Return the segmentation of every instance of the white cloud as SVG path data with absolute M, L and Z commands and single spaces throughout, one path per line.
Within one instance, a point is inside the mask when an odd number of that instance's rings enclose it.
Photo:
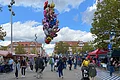
M 84 42 L 88 41 L 93 40 L 92 34 L 89 32 L 77 30 L 73 30 L 67 27 L 65 27 L 61 29 L 59 33 L 58 31 L 58 36 L 55 38 L 54 38 L 53 42 L 62 41 L 80 41 L 78 40 L 82 41 L 86 41 Z
M 77 22 L 79 21 L 78 17 L 79 19 L 79 15 L 78 14 L 74 16 L 73 20 Z
M 62 11 L 69 11 L 70 10 L 69 6 L 71 6 L 73 8 L 78 8 L 79 5 L 84 1 L 86 0 L 74 0 L 76 1 L 72 0 L 71 1 L 69 0 L 52 0 L 55 2 L 54 3 L 56 4 L 55 7 L 57 10 L 61 12 Z M 30 7 L 37 8 L 37 11 L 39 9 L 43 9 L 43 7 L 45 0 L 15 0 L 16 4 L 15 2 L 15 6 L 19 6 Z M 4 5 L 8 5 L 9 4 L 11 0 L 0 0 L 0 4 Z M 48 2 L 53 1 L 51 0 L 47 0 L 50 1 Z
M 92 22 L 93 17 L 94 19 L 94 13 L 96 10 L 96 8 L 97 0 L 96 1 L 96 3 L 92 4 L 94 5 L 89 7 L 86 9 L 87 10 L 83 12 L 82 15 L 82 19 L 83 23 L 91 24 Z
M 47 53 L 51 53 L 53 50 L 55 44 L 53 43 L 60 41 L 76 41 L 80 40 L 81 41 L 86 41 L 84 42 L 88 41 L 93 40 L 92 34 L 89 32 L 77 30 L 73 30 L 67 27 L 63 27 L 58 33 L 58 36 L 52 40 L 54 41 L 51 42 L 51 44 L 45 44 L 44 42 L 44 38 L 45 36 L 43 30 L 43 25 L 42 27 L 41 23 L 33 21 L 27 21 L 23 23 L 19 22 L 17 22 L 13 23 L 13 41 L 35 41 L 34 38 L 35 40 L 35 35 L 36 33 L 38 38 L 37 39 L 38 42 L 43 43 L 44 49 L 45 49 Z M 10 44 L 11 36 L 11 30 L 10 23 L 4 23 L 6 24 L 2 24 L 5 31 L 7 32 L 7 36 L 5 37 L 5 41 L 1 41 L 0 44 L 2 45 L 6 45 Z

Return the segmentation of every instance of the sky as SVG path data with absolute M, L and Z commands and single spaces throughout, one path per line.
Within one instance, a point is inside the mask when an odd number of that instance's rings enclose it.
M 55 42 L 62 41 L 82 41 L 86 42 L 88 41 L 95 40 L 90 32 L 90 28 L 92 27 L 91 23 L 94 16 L 94 13 L 96 9 L 96 5 L 97 1 L 95 0 L 54 0 L 53 1 L 55 4 L 55 13 L 59 14 L 57 17 L 60 23 L 59 24 L 60 31 L 56 34 L 58 34 L 58 36 L 54 38 L 50 44 L 45 44 L 44 40 L 45 36 L 43 29 L 42 20 L 44 18 L 43 14 L 43 10 L 44 2 L 47 1 L 47 0 L 15 0 L 15 3 L 12 8 L 15 14 L 16 15 L 12 17 L 13 25 L 13 41 L 18 41 L 16 42 L 23 41 L 35 41 L 35 34 L 37 34 L 37 42 L 39 42 L 43 44 L 43 46 L 47 53 L 52 53 L 55 45 Z M 11 33 L 10 16 L 10 12 L 8 9 L 8 5 L 9 5 L 11 0 L 0 0 L 0 7 L 2 7 L 2 12 L 0 12 L 0 24 L 7 33 L 6 38 L 5 36 L 5 41 L 0 41 L 0 45 L 6 46 L 11 43 Z M 48 1 L 50 4 L 52 1 L 52 0 L 48 0 Z

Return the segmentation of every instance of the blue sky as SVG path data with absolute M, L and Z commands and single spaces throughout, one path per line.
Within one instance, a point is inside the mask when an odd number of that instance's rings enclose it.
M 81 41 L 87 41 L 92 40 L 92 35 L 90 32 L 91 24 L 93 16 L 93 14 L 96 8 L 95 3 L 96 5 L 96 0 L 53 0 L 55 2 L 55 9 L 56 13 L 59 13 L 58 17 L 57 15 L 59 22 L 60 20 L 59 27 L 61 29 L 59 33 L 58 31 L 58 36 L 48 45 L 46 45 L 46 50 L 47 48 L 48 52 L 54 47 L 54 43 L 61 40 L 76 41 L 80 40 Z M 13 18 L 13 32 L 14 36 L 13 41 L 34 41 L 34 34 L 37 33 L 38 38 L 38 42 L 44 43 L 44 32 L 43 32 L 41 23 L 43 18 L 43 5 L 45 0 L 19 0 L 15 0 L 16 4 L 13 7 L 13 11 L 14 11 L 16 15 Z M 10 0 L 0 0 L 0 3 L 3 8 L 1 9 L 4 11 L 0 12 L 0 25 L 2 25 L 4 29 L 7 33 L 7 36 L 5 37 L 5 41 L 0 41 L 1 45 L 6 45 L 10 43 L 10 23 L 9 25 L 10 19 L 10 13 L 7 6 L 10 2 Z M 47 0 L 50 2 L 53 1 L 51 0 Z M 66 32 L 67 30 L 67 34 Z M 31 35 L 28 35 L 29 34 Z

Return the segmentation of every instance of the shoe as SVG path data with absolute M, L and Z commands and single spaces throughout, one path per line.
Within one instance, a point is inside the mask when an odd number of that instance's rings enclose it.
M 63 75 L 62 78 L 63 80 Z
M 25 76 L 22 75 L 21 77 L 23 78 Z
M 18 77 L 15 78 L 18 79 Z

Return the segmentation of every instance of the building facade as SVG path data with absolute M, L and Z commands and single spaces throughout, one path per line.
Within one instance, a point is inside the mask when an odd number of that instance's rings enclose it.
M 24 48 L 25 49 L 26 53 L 29 53 L 30 54 L 31 52 L 35 48 L 38 53 L 41 53 L 41 52 L 43 53 L 44 50 L 42 50 L 43 48 L 42 48 L 42 44 L 37 42 L 34 42 L 32 41 L 32 42 L 13 42 L 12 46 L 13 46 L 12 50 L 15 53 L 15 49 L 18 45 L 22 45 Z M 8 45 L 8 51 L 11 51 L 11 44 Z M 42 51 L 41 51 L 42 50 Z
M 75 46 L 76 46 L 77 49 L 82 50 L 82 48 L 85 44 L 87 42 L 79 41 L 62 41 L 64 43 L 67 43 L 69 46 L 69 50 L 68 50 L 70 54 L 75 54 L 73 53 L 72 52 L 72 47 Z M 60 42 L 62 42 L 60 41 L 58 42 L 56 42 L 55 46 L 56 45 Z M 55 52 L 55 51 L 54 50 L 54 52 Z

